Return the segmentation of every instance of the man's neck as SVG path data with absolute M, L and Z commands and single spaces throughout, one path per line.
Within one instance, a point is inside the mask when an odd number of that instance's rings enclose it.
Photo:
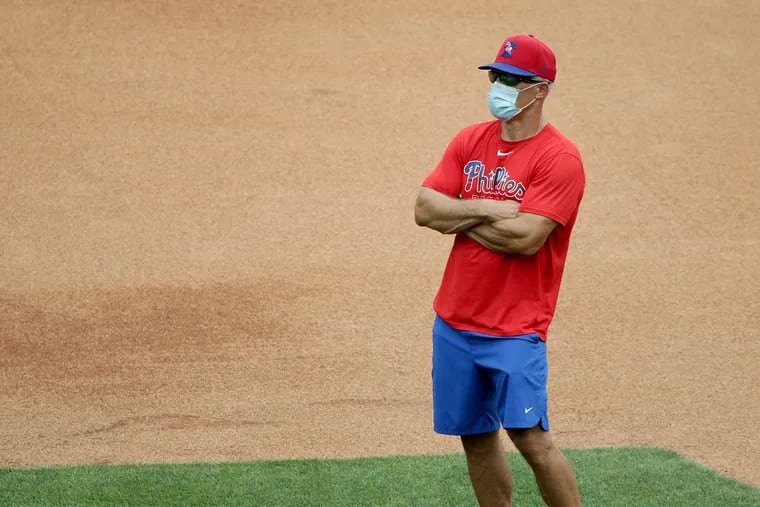
M 541 113 L 537 111 L 538 114 L 528 114 L 533 111 L 525 111 L 525 113 L 519 115 L 515 118 L 511 120 L 502 122 L 501 136 L 503 140 L 512 142 L 519 141 L 535 136 L 542 130 L 546 123 L 545 119 Z

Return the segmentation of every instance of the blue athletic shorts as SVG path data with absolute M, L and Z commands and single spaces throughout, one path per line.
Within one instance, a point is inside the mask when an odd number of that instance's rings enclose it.
M 469 435 L 495 431 L 501 428 L 532 428 L 540 423 L 543 430 L 549 431 L 547 408 L 547 390 L 548 366 L 546 354 L 546 344 L 535 334 L 506 337 L 498 337 L 453 329 L 437 315 L 433 327 L 432 382 L 433 394 L 434 432 L 451 435 Z

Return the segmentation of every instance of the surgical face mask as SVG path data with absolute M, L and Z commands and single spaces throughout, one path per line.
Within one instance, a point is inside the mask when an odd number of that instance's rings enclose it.
M 505 85 L 498 80 L 492 83 L 488 98 L 488 103 L 491 113 L 497 118 L 503 120 L 508 120 L 516 116 L 538 99 L 535 98 L 520 109 L 516 105 L 520 91 L 521 92 L 542 84 L 541 81 L 522 89 L 519 89 Z

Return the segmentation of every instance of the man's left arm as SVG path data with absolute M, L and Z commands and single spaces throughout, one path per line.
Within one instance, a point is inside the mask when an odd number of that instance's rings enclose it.
M 498 253 L 510 254 L 533 255 L 539 251 L 557 225 L 565 226 L 570 218 L 576 211 L 582 198 L 585 185 L 585 176 L 580 158 L 572 154 L 562 153 L 539 167 L 521 203 L 517 216 L 487 223 L 482 223 L 464 231 L 467 236 L 489 249 Z
M 498 253 L 509 254 L 534 255 L 542 247 L 549 235 L 559 223 L 544 216 L 530 213 L 518 213 L 517 217 L 504 219 L 488 223 L 483 223 L 462 232 L 488 249 Z

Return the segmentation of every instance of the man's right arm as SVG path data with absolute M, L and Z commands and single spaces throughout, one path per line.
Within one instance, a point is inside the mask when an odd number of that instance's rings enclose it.
M 516 217 L 518 213 L 519 203 L 512 201 L 501 201 L 486 199 L 464 199 L 454 198 L 426 187 L 421 187 L 415 203 L 415 220 L 417 225 L 427 227 L 444 234 L 458 233 L 481 223 Z

